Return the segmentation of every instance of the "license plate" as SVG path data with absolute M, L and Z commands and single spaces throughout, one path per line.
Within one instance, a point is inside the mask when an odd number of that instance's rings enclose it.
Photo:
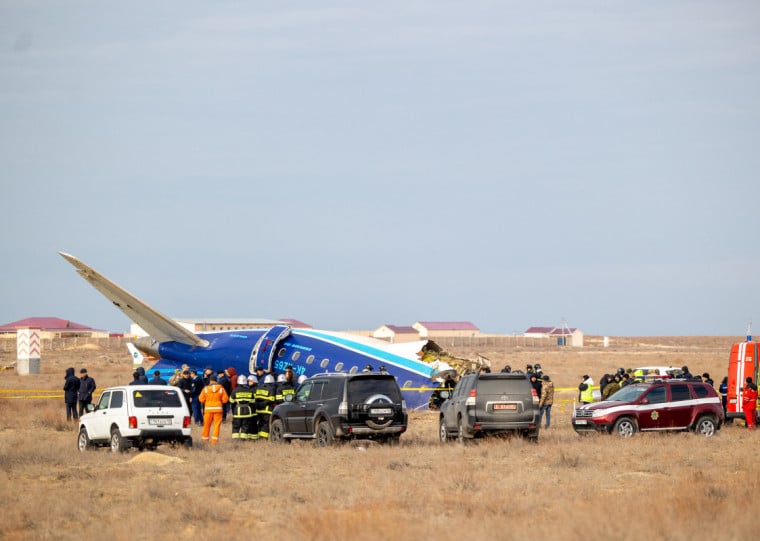
M 388 408 L 376 408 L 371 410 L 371 414 L 374 415 L 388 415 L 392 414 L 392 409 Z
M 500 411 L 509 410 L 516 410 L 518 405 L 514 404 L 494 404 L 494 409 L 495 411 L 502 410 Z
M 575 424 L 580 425 L 587 425 L 588 423 L 588 421 L 586 420 L 575 420 Z
M 149 418 L 148 422 L 149 422 L 150 425 L 155 425 L 162 426 L 171 425 L 172 423 L 172 419 L 170 418 Z

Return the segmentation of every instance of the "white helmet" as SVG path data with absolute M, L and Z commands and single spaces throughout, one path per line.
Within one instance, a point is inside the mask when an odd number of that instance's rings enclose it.
M 297 383 L 300 384 L 307 380 L 308 379 L 307 376 L 302 374 L 302 375 L 299 376 L 297 380 Z
M 258 380 L 256 376 L 252 374 L 248 376 L 247 379 L 248 382 L 258 384 Z
M 275 382 L 274 377 L 270 374 L 269 374 L 265 376 L 264 380 L 264 384 L 270 384 Z
M 277 382 L 280 383 L 285 383 L 286 381 L 286 376 L 283 374 L 279 374 L 277 377 Z
M 245 385 L 247 381 L 245 375 L 239 375 L 237 379 L 237 384 L 240 385 Z

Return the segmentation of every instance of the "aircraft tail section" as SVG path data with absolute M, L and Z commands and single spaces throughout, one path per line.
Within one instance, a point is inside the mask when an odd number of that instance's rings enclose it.
M 142 363 L 144 360 L 144 355 L 137 350 L 133 343 L 127 342 L 127 347 L 133 360 L 133 368 L 136 368 L 142 365 Z
M 155 340 L 161 342 L 175 341 L 192 346 L 207 347 L 208 342 L 148 305 L 93 269 L 77 258 L 64 252 L 58 253 L 73 265 L 81 276 L 133 321 L 139 325 Z

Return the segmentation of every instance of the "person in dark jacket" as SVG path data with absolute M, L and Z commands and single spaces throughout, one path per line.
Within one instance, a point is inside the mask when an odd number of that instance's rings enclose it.
M 727 408 L 728 386 L 728 376 L 724 377 L 719 386 L 719 392 L 721 396 L 721 400 L 724 413 L 725 422 L 728 424 L 732 424 L 734 418 L 730 418 L 726 415 L 727 413 Z
M 92 396 L 96 388 L 96 381 L 88 375 L 86 368 L 80 368 L 80 383 L 78 391 L 79 416 L 81 417 L 86 411 L 87 406 L 92 403 Z
M 162 380 L 161 375 L 159 370 L 155 370 L 157 371 L 154 371 L 154 376 L 148 383 L 152 385 L 167 385 L 167 381 L 163 379 Z
M 65 382 L 63 389 L 66 408 L 66 417 L 67 421 L 78 419 L 77 408 L 78 393 L 80 381 L 75 374 L 75 370 L 72 366 L 66 369 Z
M 192 392 L 193 388 L 193 384 L 189 370 L 183 370 L 182 376 L 176 385 L 182 392 L 189 409 L 190 414 L 192 415 L 193 409 L 192 403 L 193 399 Z
M 217 380 L 218 384 L 222 386 L 227 394 L 228 398 L 232 391 L 231 381 L 225 370 L 219 370 L 217 374 Z M 225 402 L 227 403 L 223 403 L 222 416 L 222 423 L 226 423 L 227 415 L 230 407 L 229 402 Z
M 139 372 L 135 371 L 133 373 L 133 380 L 128 384 L 131 385 L 140 385 L 144 383 L 141 381 L 141 377 Z
M 194 421 L 198 426 L 203 426 L 203 405 L 198 398 L 205 385 L 203 377 L 195 369 L 191 370 L 192 392 L 192 413 Z
M 532 386 L 536 391 L 536 395 L 540 400 L 542 389 L 542 385 L 541 380 L 539 380 L 536 372 L 531 372 L 529 378 Z
M 139 366 L 136 370 L 136 371 L 139 375 L 139 383 L 137 384 L 146 384 L 148 383 L 148 379 L 146 375 L 145 370 L 142 366 Z

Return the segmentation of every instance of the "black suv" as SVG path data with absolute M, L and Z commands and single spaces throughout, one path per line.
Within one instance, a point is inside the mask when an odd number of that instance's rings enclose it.
M 285 396 L 285 402 L 275 407 L 270 418 L 270 441 L 274 443 L 288 442 L 292 439 L 315 439 L 318 446 L 328 446 L 336 439 L 371 439 L 396 443 L 407 428 L 408 418 L 406 405 L 396 380 L 392 375 L 371 373 L 350 374 L 346 373 L 326 373 L 313 376 L 302 383 L 297 389 L 295 395 Z
M 484 374 L 473 373 L 462 376 L 449 398 L 440 405 L 439 438 L 442 443 L 456 436 L 460 442 L 489 434 L 514 433 L 525 436 L 536 442 L 539 434 L 539 397 L 525 374 L 517 373 L 494 373 Z

